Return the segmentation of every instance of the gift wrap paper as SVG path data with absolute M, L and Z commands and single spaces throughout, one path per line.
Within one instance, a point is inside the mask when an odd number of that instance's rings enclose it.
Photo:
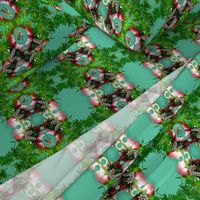
M 200 43 L 200 2 L 193 0 L 176 0 L 172 1 L 148 0 L 132 1 L 116 0 L 38 1 L 10 1 L 0 0 L 0 58 L 1 62 L 0 77 L 0 200 L 120 200 L 143 199 L 168 200 L 189 199 L 198 200 L 200 196 L 200 123 L 199 111 Z

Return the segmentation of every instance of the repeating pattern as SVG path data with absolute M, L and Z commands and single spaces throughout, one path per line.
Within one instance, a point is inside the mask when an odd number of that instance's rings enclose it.
M 38 2 L 24 1 L 0 0 L 0 43 L 2 40 L 0 75 L 2 83 L 0 95 L 1 116 L 7 130 L 10 126 L 14 144 L 0 159 L 0 180 L 2 184 L 0 188 L 0 199 L 23 198 L 18 196 L 27 191 L 26 198 L 31 199 L 64 199 L 69 190 L 63 191 L 72 183 L 68 175 L 54 187 L 53 179 L 45 182 L 46 171 L 31 168 L 29 172 L 29 178 L 19 174 L 41 161 L 62 149 L 67 154 L 69 150 L 75 164 L 73 168 L 77 174 L 75 179 L 86 169 L 88 164 L 81 163 L 86 151 L 91 151 L 82 162 L 93 163 L 88 169 L 97 179 L 92 182 L 105 190 L 97 194 L 100 199 L 124 199 L 118 195 L 123 191 L 129 195 L 128 199 L 174 199 L 185 198 L 183 193 L 184 187 L 188 188 L 185 195 L 191 199 L 198 199 L 199 192 L 194 194 L 193 189 L 199 186 L 200 169 L 199 144 L 200 133 L 198 115 L 198 101 L 200 69 L 199 43 L 200 39 L 199 25 L 199 2 L 195 0 L 153 1 L 95 0 L 59 1 L 61 2 L 47 1 Z M 129 129 L 122 134 L 115 131 L 112 124 L 103 124 L 102 130 L 95 131 L 97 147 L 80 139 L 78 143 L 72 141 L 92 128 L 115 113 L 123 113 L 126 108 L 135 108 L 134 100 L 155 83 L 182 69 L 184 69 L 180 76 L 161 93 L 162 100 L 158 99 L 145 108 L 143 113 L 151 123 L 160 128 L 159 132 L 150 138 L 146 135 L 145 142 L 140 139 L 140 131 L 138 137 L 129 135 Z M 146 162 L 150 153 L 161 153 L 165 156 L 162 161 L 164 167 L 168 165 L 168 159 L 173 160 L 177 163 L 170 166 L 173 176 L 178 176 L 184 182 L 178 185 L 175 193 L 170 196 L 167 192 L 160 194 L 163 187 L 159 188 L 160 181 L 171 180 L 166 176 L 158 180 L 160 167 L 153 169 Z M 190 52 L 184 53 L 177 43 L 190 40 L 195 47 L 195 53 L 191 56 Z M 77 112 L 78 108 L 82 110 L 84 106 L 89 113 L 86 117 L 73 119 L 73 113 Z M 137 75 L 141 79 L 150 78 L 155 81 L 146 87 L 139 86 Z M 58 30 L 65 26 L 55 39 L 57 43 L 63 39 L 59 47 L 54 46 L 53 42 Z M 19 179 L 20 187 L 16 187 L 15 179 L 5 182 L 14 175 Z M 107 154 L 113 147 L 116 152 L 111 154 L 116 159 L 111 159 Z M 103 131 L 111 133 L 110 137 L 100 137 Z M 15 172 L 9 175 L 8 170 L 11 165 L 15 167 Z M 181 77 L 187 77 L 188 85 L 184 81 L 180 82 Z M 77 96 L 69 104 L 69 99 L 72 94 Z M 68 109 L 76 105 L 71 116 Z M 127 70 L 128 63 L 136 71 Z M 103 42 L 99 40 L 98 34 L 102 34 Z M 146 170 L 152 170 L 152 175 L 147 174 Z M 48 60 L 46 69 L 43 63 Z M 142 77 L 138 70 L 142 68 Z M 193 108 L 194 117 L 190 114 Z M 145 103 L 151 98 L 147 96 Z M 62 93 L 69 92 L 67 96 Z M 92 30 L 97 30 L 96 35 Z M 103 148 L 108 149 L 105 153 Z M 66 30 L 66 34 L 61 33 Z M 79 12 L 74 14 L 75 10 Z
M 18 76 L 22 74 L 32 68 L 32 63 L 37 52 L 41 51 L 43 45 L 48 42 L 46 41 L 42 41 L 33 36 L 32 31 L 29 27 L 24 27 L 26 28 L 20 27 L 16 27 L 13 32 L 9 37 L 10 42 L 13 47 L 10 51 L 9 60 L 5 61 L 2 65 L 2 71 L 12 77 Z
M 30 70 L 34 71 L 40 67 L 44 61 L 50 59 L 56 55 L 60 52 L 59 48 L 51 45 L 52 40 L 51 35 L 59 26 L 63 25 L 66 21 L 70 20 L 72 23 L 68 28 L 70 32 L 69 34 L 73 32 L 71 25 L 74 24 L 74 28 L 82 24 L 82 19 L 79 19 L 79 17 L 73 17 L 63 11 L 57 10 L 56 3 L 52 1 L 45 1 L 40 3 L 36 5 L 31 1 L 22 1 L 0 0 L 0 13 L 1 35 L 0 39 L 2 44 L 1 48 L 0 71 L 3 72 L 0 77 L 3 84 L 4 82 L 4 87 L 1 87 L 1 90 L 6 91 L 16 84 L 19 79 L 24 80 L 22 79 L 28 76 L 28 70 L 30 75 Z M 66 33 L 66 36 L 69 40 L 69 44 L 73 43 L 73 39 L 71 40 Z M 43 12 L 47 12 L 47 15 L 42 15 Z M 45 28 L 42 26 L 46 24 Z M 64 50 L 63 46 L 60 48 Z M 38 20 L 34 19 L 38 18 Z
M 131 100 L 131 92 L 134 88 L 134 86 L 126 81 L 123 75 L 119 73 L 115 75 L 112 74 L 104 71 L 102 68 L 93 68 L 89 69 L 85 76 L 86 76 L 86 79 L 87 87 L 86 87 L 82 89 L 83 93 L 90 97 L 90 101 L 93 106 L 97 106 L 101 105 L 101 104 L 111 108 L 116 112 L 120 110 L 127 105 Z
M 15 103 L 16 108 L 15 112 L 15 116 L 9 118 L 7 122 L 10 127 L 15 128 L 14 132 L 14 136 L 16 140 L 21 140 L 27 138 L 32 142 L 36 142 L 37 146 L 41 148 L 51 148 L 55 146 L 61 140 L 61 136 L 59 132 L 60 130 L 60 125 L 66 118 L 65 114 L 58 110 L 58 105 L 53 99 L 49 102 L 44 101 L 33 94 L 29 95 L 22 95 Z

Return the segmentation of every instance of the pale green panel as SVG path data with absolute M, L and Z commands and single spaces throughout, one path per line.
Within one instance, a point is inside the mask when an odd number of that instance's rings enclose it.
M 49 50 L 53 50 L 58 49 L 61 45 L 66 44 L 67 44 L 68 39 L 67 36 L 74 31 L 75 28 L 73 26 L 65 25 L 61 25 L 55 30 L 56 31 L 50 34 L 48 38 L 50 38 L 48 43 L 47 44 L 44 48 L 44 50 L 48 51 Z
M 178 190 L 183 180 L 179 178 L 182 177 L 178 174 L 176 166 L 177 166 L 177 161 L 174 159 L 168 157 L 164 158 L 162 154 L 156 153 L 150 153 L 144 163 L 143 162 L 142 167 L 147 169 L 143 171 L 146 177 L 148 182 L 154 184 L 156 190 L 158 187 L 158 193 L 163 194 L 175 194 Z
M 117 192 L 116 199 L 117 200 L 130 200 L 131 199 L 131 195 L 127 192 L 126 191 L 122 191 L 118 193 Z
M 95 44 L 98 48 L 109 48 L 113 46 L 116 42 L 105 33 L 97 28 L 96 27 L 92 27 L 88 32 L 87 36 L 89 37 L 91 42 Z
M 122 69 L 124 75 L 125 73 L 126 79 L 126 80 L 136 86 L 138 85 L 139 87 L 139 89 L 147 89 L 151 87 L 151 86 L 157 82 L 157 79 L 152 75 L 151 70 L 146 69 L 142 64 L 138 62 L 133 62 L 135 63 L 130 63 L 126 64 Z
M 142 161 L 143 165 L 142 163 L 143 168 L 146 168 L 143 171 L 146 177 L 149 177 L 159 166 L 163 161 L 164 157 L 164 155 L 160 153 L 150 153 L 145 160 Z
M 165 67 L 169 67 L 173 65 L 174 64 L 170 59 L 166 58 L 165 58 L 160 61 Z
M 160 96 L 157 100 L 156 102 L 163 108 L 164 106 L 164 108 L 168 106 L 168 104 L 169 104 L 167 100 L 164 96 Z
M 189 39 L 190 40 L 179 40 L 178 43 L 177 43 L 175 48 L 176 48 L 180 51 L 183 56 L 190 58 L 194 56 L 196 56 L 194 55 L 200 51 L 200 45 L 198 44 L 194 41 Z
M 197 79 L 193 77 L 192 76 L 189 69 L 186 68 L 178 78 L 173 82 L 173 86 L 177 89 L 185 93 L 187 92 L 190 93 L 196 89 L 200 83 L 199 79 Z
M 87 170 L 84 174 L 79 177 L 79 178 L 72 187 L 69 187 L 63 194 L 63 196 L 64 200 L 96 200 L 100 199 L 101 196 L 103 192 L 103 188 L 98 188 L 102 186 L 96 179 L 95 174 L 93 171 Z M 92 196 L 92 199 L 91 198 Z
M 81 91 L 77 91 L 77 89 L 64 89 L 57 95 L 56 100 L 58 102 L 59 106 L 60 109 L 73 119 L 82 120 L 87 118 L 94 109 L 95 108 L 91 106 L 89 100 Z M 66 106 L 67 105 L 69 106 Z
M 0 142 L 1 140 L 0 147 L 0 155 L 3 155 L 7 153 L 14 145 L 14 143 L 12 143 L 16 140 L 15 139 L 13 135 L 14 131 L 14 129 L 10 127 L 5 123 L 7 122 L 2 122 L 4 123 L 0 123 Z
M 109 148 L 105 153 L 106 158 L 107 158 L 112 162 L 114 162 L 118 160 L 119 158 L 119 151 L 113 146 Z
M 143 144 L 148 144 L 148 142 L 152 140 L 158 134 L 161 127 L 161 125 L 157 125 L 154 123 L 153 123 L 148 114 L 144 113 L 129 127 L 127 131 L 127 135 L 140 143 L 143 142 L 145 143 Z
M 80 14 L 74 9 L 66 3 L 64 1 L 58 5 L 61 7 L 62 11 L 64 11 L 64 12 L 73 16 L 80 16 Z
M 196 159 L 200 159 L 200 146 L 196 144 L 191 144 L 190 147 L 189 152 L 192 157 Z

